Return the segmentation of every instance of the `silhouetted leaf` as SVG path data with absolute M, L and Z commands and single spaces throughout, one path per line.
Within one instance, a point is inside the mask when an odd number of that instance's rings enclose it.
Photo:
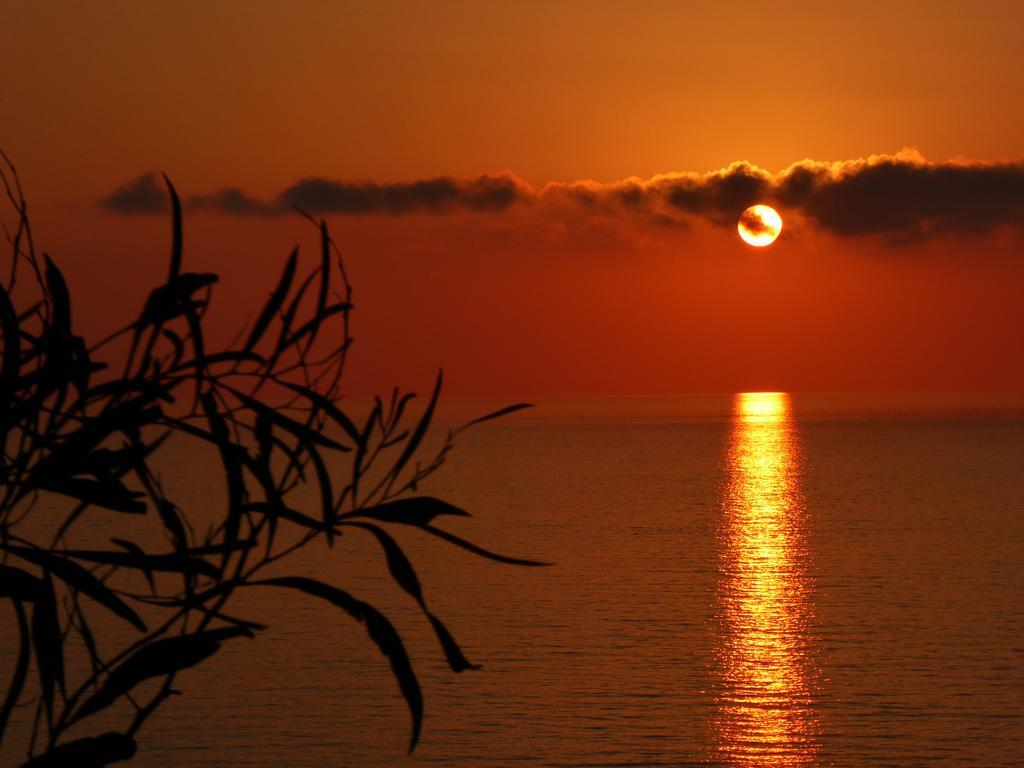
M 395 388 L 392 399 L 394 404 L 391 410 L 390 418 L 385 427 L 385 432 L 391 432 L 400 422 L 406 407 L 415 397 L 415 393 L 407 393 L 398 398 L 398 390 Z
M 346 451 L 350 449 L 306 425 L 286 416 L 279 411 L 250 396 L 229 387 L 225 387 L 243 403 L 255 413 L 264 416 L 279 427 L 306 443 L 320 445 L 342 451 Z
M 0 597 L 10 598 L 33 603 L 43 588 L 42 580 L 35 576 L 21 569 L 11 566 L 0 564 Z
M 70 721 L 76 722 L 105 708 L 146 679 L 173 674 L 181 670 L 194 666 L 218 651 L 223 640 L 244 636 L 251 638 L 254 634 L 246 627 L 230 627 L 157 640 L 144 646 L 111 672 L 98 691 L 81 705 Z
M 136 742 L 132 737 L 119 733 L 109 732 L 96 737 L 86 737 L 56 747 L 28 761 L 21 768 L 102 768 L 112 763 L 132 758 L 136 752 Z
M 176 506 L 168 500 L 162 499 L 156 505 L 157 511 L 162 523 L 170 536 L 172 544 L 176 550 L 180 550 L 185 549 L 188 545 L 188 539 L 184 525 L 179 514 Z
M 196 573 L 215 578 L 219 575 L 219 570 L 207 561 L 192 557 L 185 557 L 178 553 L 156 554 L 146 554 L 131 542 L 115 539 L 116 543 L 131 550 L 127 552 L 88 550 L 68 550 L 61 552 L 64 556 L 91 562 L 108 564 L 123 567 L 163 572 Z
M 224 543 L 230 546 L 237 541 L 241 523 L 243 498 L 245 494 L 241 460 L 236 446 L 231 440 L 224 419 L 219 410 L 218 404 L 212 392 L 206 392 L 200 397 L 211 433 L 217 445 L 225 471 L 225 478 L 228 488 L 228 508 L 224 524 Z M 221 564 L 222 570 L 226 565 L 230 554 L 226 551 Z
M 98 400 L 102 397 L 108 397 L 116 401 L 125 399 L 130 395 L 138 395 L 137 399 L 133 400 L 128 404 L 149 403 L 157 399 L 169 402 L 174 401 L 167 386 L 161 381 L 135 378 L 128 380 L 115 380 L 105 381 L 92 386 L 88 394 L 92 400 Z
M 353 522 L 345 524 L 347 525 L 369 531 L 378 541 L 384 551 L 389 571 L 392 577 L 399 586 L 425 608 L 421 585 L 413 567 L 409 560 L 395 540 L 388 534 L 378 527 L 367 523 Z
M 413 456 L 426 433 L 438 400 L 443 381 L 443 371 L 439 371 L 434 390 L 428 405 L 416 427 L 391 471 L 392 477 L 397 477 L 409 460 Z
M 509 557 L 492 552 L 476 545 L 444 530 L 428 525 L 424 525 L 420 528 L 459 547 L 485 558 L 508 564 L 528 566 L 546 566 L 551 564 L 543 562 Z
M 428 611 L 427 616 L 442 647 L 451 670 L 457 673 L 470 669 L 480 669 L 481 665 L 470 663 L 456 641 L 441 620 Z
M 360 433 L 358 429 L 348 416 L 336 405 L 321 394 L 311 389 L 287 382 L 279 382 L 309 401 L 312 405 L 324 411 L 335 423 L 339 425 L 354 442 L 358 443 L 360 439 Z M 349 450 L 346 446 L 345 450 Z
M 295 330 L 285 343 L 287 345 L 292 345 L 296 344 L 306 336 L 310 335 L 310 345 L 325 320 L 333 315 L 342 313 L 351 309 L 352 305 L 346 302 L 339 302 L 326 307 L 321 313 L 317 314 L 311 319 Z
M 83 610 L 81 604 L 76 604 L 77 619 L 77 630 L 89 654 L 93 672 L 93 674 L 98 674 L 100 668 L 102 663 L 98 653 L 94 637 L 86 618 Z
M 64 434 L 48 455 L 36 465 L 26 485 L 32 487 L 48 487 L 43 483 L 55 483 L 81 471 L 79 467 L 81 462 L 102 443 L 116 433 L 121 432 L 127 435 L 137 435 L 142 427 L 157 422 L 163 414 L 159 407 L 150 404 L 157 391 L 151 391 L 132 400 L 120 402 L 92 415 L 76 430 Z
M 100 478 L 104 476 L 121 476 L 134 468 L 137 464 L 147 453 L 147 446 L 140 443 L 129 443 L 120 448 L 114 449 L 103 447 L 93 450 L 87 454 L 78 458 L 74 468 L 74 474 L 88 474 Z
M 474 419 L 462 425 L 456 430 L 456 434 L 471 427 L 485 422 L 490 421 L 515 412 L 533 407 L 531 403 L 520 403 L 508 406 Z
M 334 529 L 331 525 L 289 507 L 283 503 L 275 504 L 264 502 L 254 502 L 244 505 L 243 510 L 247 512 L 254 512 L 264 514 L 271 517 L 277 517 L 288 520 L 311 530 L 324 531 L 330 531 Z
M 6 290 L 0 285 L 0 337 L 3 343 L 3 356 L 0 362 L 0 423 L 5 422 L 3 411 L 7 409 L 7 405 L 15 390 L 20 364 L 21 352 L 19 323 L 13 306 Z
M 423 712 L 422 694 L 407 653 L 399 635 L 388 619 L 370 605 L 354 598 L 345 591 L 316 580 L 302 577 L 280 577 L 250 583 L 254 585 L 278 586 L 298 590 L 325 600 L 340 608 L 365 625 L 371 639 L 388 659 L 410 712 L 413 728 L 409 750 L 413 751 L 418 741 L 421 729 Z
M 316 308 L 310 323 L 316 323 L 312 327 L 309 342 L 311 346 L 322 322 L 328 315 L 326 308 L 327 298 L 329 294 L 330 272 L 330 239 L 326 223 L 323 219 L 319 223 L 321 245 L 321 256 L 320 283 Z M 294 343 L 304 333 L 296 332 L 290 343 Z
M 155 594 L 156 589 L 155 582 L 153 575 L 153 570 L 146 562 L 146 553 L 136 543 L 129 541 L 117 538 L 112 539 L 113 543 L 117 544 L 127 551 L 128 555 L 131 559 L 131 564 L 129 567 L 141 570 L 146 580 L 151 592 Z M 68 551 L 64 551 L 65 556 L 71 556 Z M 124 553 L 116 553 L 121 555 Z
M 140 492 L 131 491 L 119 481 L 109 477 L 102 480 L 78 477 L 60 477 L 44 476 L 26 487 L 49 491 L 80 500 L 90 505 L 131 514 L 145 514 L 147 507 Z
M 27 561 L 38 565 L 48 571 L 71 587 L 81 592 L 131 623 L 141 631 L 145 631 L 145 625 L 137 614 L 108 588 L 88 571 L 71 560 L 48 551 L 10 545 L 0 545 L 4 549 Z
M 6 696 L 0 708 L 0 743 L 4 734 L 12 712 L 24 687 L 28 672 L 32 643 L 28 621 L 22 602 L 16 598 L 12 598 L 11 602 L 14 609 L 18 627 L 19 647 L 18 654 L 13 671 L 8 681 Z
M 196 301 L 191 298 L 194 293 L 217 282 L 218 276 L 212 273 L 184 273 L 176 276 L 165 284 L 155 289 L 150 293 L 136 326 L 141 329 L 148 325 L 159 325 L 174 318 L 194 312 L 197 307 Z
M 356 449 L 352 464 L 352 478 L 350 484 L 353 508 L 358 506 L 358 493 L 360 481 L 364 471 L 363 462 L 367 454 L 370 436 L 375 422 L 379 417 L 381 406 L 378 400 L 368 416 L 362 430 L 359 434 L 356 444 Z
M 172 213 L 172 243 L 167 282 L 174 280 L 179 274 L 181 269 L 183 246 L 183 234 L 181 204 L 175 188 L 167 175 L 163 173 L 163 178 L 166 185 L 171 199 Z
M 95 363 L 90 360 L 89 352 L 83 339 L 78 336 L 71 336 L 70 341 L 70 349 L 73 362 L 68 374 L 80 396 L 87 392 L 91 374 L 97 371 L 103 370 L 108 366 L 104 363 Z
M 176 368 L 184 354 L 184 343 L 180 335 L 170 329 L 164 328 L 160 333 L 170 341 L 174 349 L 174 355 L 171 362 L 171 369 Z
M 334 515 L 334 507 L 332 486 L 330 478 L 325 465 L 319 453 L 314 446 L 310 445 L 307 448 L 307 454 L 314 468 L 317 478 L 317 485 L 320 495 L 322 521 L 328 532 L 328 541 L 332 542 Z
M 70 300 L 67 286 L 62 274 L 48 255 L 44 254 L 46 285 L 50 297 L 52 315 L 50 319 L 50 326 L 51 332 L 62 338 L 70 336 L 71 320 Z
M 276 346 L 276 352 L 279 353 L 287 347 L 287 339 L 290 335 L 292 326 L 299 307 L 301 305 L 306 292 L 315 278 L 319 273 L 319 269 L 312 271 L 303 281 L 285 310 L 282 317 L 280 330 Z
M 214 610 L 210 615 L 216 618 L 236 626 L 248 629 L 254 632 L 267 629 L 266 625 L 256 622 L 239 618 L 225 613 L 219 610 Z
M 252 350 L 261 339 L 270 323 L 282 305 L 294 279 L 299 249 L 296 247 L 289 257 L 277 286 L 268 299 L 251 332 L 245 346 L 245 350 Z
M 399 523 L 418 526 L 427 526 L 438 516 L 447 515 L 470 517 L 469 513 L 455 506 L 434 497 L 421 496 L 400 499 L 351 511 L 342 515 L 337 519 L 361 518 L 370 518 L 384 522 Z
M 64 661 L 61 634 L 57 611 L 57 603 L 51 580 L 47 574 L 43 580 L 33 608 L 32 619 L 32 639 L 35 650 L 36 664 L 40 680 L 40 688 L 47 714 L 48 721 L 52 719 L 55 689 L 58 685 L 63 692 L 64 686 Z
M 474 665 L 465 657 L 457 643 L 441 620 L 429 611 L 426 605 L 419 580 L 411 563 L 395 540 L 383 530 L 371 524 L 355 522 L 346 524 L 372 532 L 384 550 L 390 574 L 403 590 L 415 599 L 429 620 L 441 646 L 451 669 L 457 673 L 469 669 L 478 669 L 480 665 Z

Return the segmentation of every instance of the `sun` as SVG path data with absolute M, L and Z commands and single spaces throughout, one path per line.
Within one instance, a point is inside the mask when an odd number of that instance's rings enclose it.
M 757 204 L 746 209 L 739 218 L 737 226 L 740 237 L 747 243 L 753 246 L 762 247 L 769 245 L 775 241 L 782 229 L 782 220 L 778 212 L 769 206 L 761 204 Z

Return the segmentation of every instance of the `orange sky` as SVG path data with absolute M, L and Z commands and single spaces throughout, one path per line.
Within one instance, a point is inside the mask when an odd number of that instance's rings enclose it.
M 0 25 L 0 145 L 15 159 L 27 188 L 38 238 L 62 265 L 78 294 L 80 330 L 95 333 L 127 318 L 164 271 L 168 224 L 161 214 L 112 212 L 98 202 L 145 172 L 166 170 L 186 198 L 238 187 L 249 199 L 269 204 L 303 178 L 387 184 L 510 172 L 527 201 L 481 212 L 459 201 L 441 209 L 326 215 L 348 258 L 357 304 L 351 387 L 363 392 L 398 384 L 422 387 L 443 364 L 450 392 L 478 394 L 642 394 L 746 390 L 1024 389 L 1024 253 L 1024 195 L 1014 174 L 1024 156 L 1024 102 L 1018 100 L 1024 6 L 1015 2 L 964 3 L 734 4 L 715 10 L 680 3 L 244 3 L 5 4 Z M 597 179 L 602 201 L 621 179 L 680 173 L 706 174 L 742 161 L 767 170 L 771 195 L 784 169 L 802 160 L 849 161 L 907 148 L 919 150 L 902 169 L 953 168 L 953 188 L 917 205 L 937 184 L 870 190 L 865 209 L 854 210 L 846 192 L 778 203 L 786 223 L 782 240 L 758 252 L 736 239 L 732 199 L 670 210 L 673 227 L 622 210 L 591 209 L 550 192 L 547 183 Z M 222 273 L 222 317 L 251 313 L 294 241 L 315 248 L 314 232 L 296 215 L 236 216 L 217 210 L 190 210 L 187 221 L 188 265 Z M 907 227 L 878 223 L 894 205 L 918 214 Z M 981 181 L 956 176 L 965 161 L 982 164 Z

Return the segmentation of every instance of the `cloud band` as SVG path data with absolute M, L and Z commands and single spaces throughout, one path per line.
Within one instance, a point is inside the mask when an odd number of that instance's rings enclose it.
M 315 214 L 357 215 L 477 212 L 504 213 L 518 205 L 570 214 L 621 218 L 636 223 L 680 223 L 697 217 L 731 227 L 745 207 L 762 201 L 788 213 L 798 213 L 825 231 L 840 235 L 881 235 L 902 239 L 922 239 L 940 233 L 985 234 L 1002 225 L 1024 226 L 1024 164 L 1017 162 L 988 163 L 968 161 L 929 162 L 913 149 L 897 153 L 831 163 L 805 160 L 774 174 L 743 161 L 710 173 L 672 173 L 644 180 L 636 178 L 610 183 L 581 181 L 532 187 L 511 173 L 486 175 L 471 179 L 438 178 L 402 183 L 348 182 L 312 177 L 295 182 L 270 201 L 259 200 L 234 187 L 188 199 L 190 208 L 234 215 L 274 216 L 299 208 Z M 155 174 L 145 174 L 118 188 L 100 203 L 109 210 L 129 214 L 165 212 L 166 195 Z

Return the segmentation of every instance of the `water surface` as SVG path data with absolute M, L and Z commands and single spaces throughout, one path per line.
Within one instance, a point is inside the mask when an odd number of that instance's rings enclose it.
M 390 586 L 376 542 L 356 534 L 304 554 L 294 570 L 331 580 L 386 611 L 406 635 L 427 697 L 424 739 L 413 757 L 407 759 L 408 718 L 385 661 L 368 643 L 362 629 L 318 603 L 271 591 L 234 611 L 270 623 L 270 630 L 180 677 L 181 690 L 141 733 L 141 766 L 319 766 L 456 765 L 633 766 L 653 765 L 796 766 L 1021 766 L 1024 736 L 1024 412 L 1014 398 L 854 396 L 831 398 L 763 394 L 706 398 L 544 402 L 536 414 L 467 434 L 427 492 L 459 504 L 476 516 L 447 522 L 447 528 L 494 549 L 555 562 L 552 568 L 523 569 L 482 561 L 406 530 L 396 532 L 416 562 L 428 599 L 483 670 L 452 675 L 414 604 Z M 180 451 L 167 470 L 184 474 L 191 504 L 217 503 L 204 489 L 202 462 Z M 4 633 L 0 663 L 9 669 L 11 645 Z

